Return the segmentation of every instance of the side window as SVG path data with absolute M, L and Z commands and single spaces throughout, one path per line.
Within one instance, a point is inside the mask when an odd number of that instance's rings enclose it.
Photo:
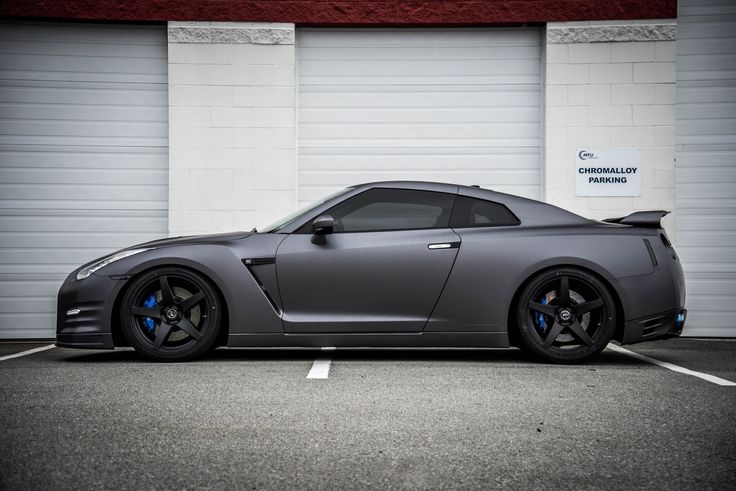
M 451 228 L 486 227 L 519 225 L 521 221 L 507 208 L 501 204 L 484 200 L 459 195 L 456 200 L 450 223 Z
M 325 213 L 335 218 L 335 232 L 354 232 L 444 228 L 448 226 L 455 196 L 444 193 L 426 191 L 376 188 L 366 191 L 337 205 Z

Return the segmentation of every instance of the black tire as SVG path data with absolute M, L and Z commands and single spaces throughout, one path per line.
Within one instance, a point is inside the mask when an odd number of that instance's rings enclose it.
M 213 347 L 217 339 L 221 320 L 221 303 L 216 292 L 207 279 L 202 275 L 183 268 L 171 267 L 149 271 L 134 279 L 127 289 L 121 303 L 121 324 L 123 333 L 130 344 L 139 353 L 150 360 L 178 362 L 191 360 L 203 355 Z
M 520 295 L 516 311 L 519 337 L 527 350 L 548 361 L 559 363 L 579 363 L 590 359 L 602 351 L 610 341 L 614 333 L 616 324 L 616 310 L 614 300 L 608 288 L 595 276 L 582 270 L 571 268 L 558 268 L 541 273 L 532 279 L 526 286 Z

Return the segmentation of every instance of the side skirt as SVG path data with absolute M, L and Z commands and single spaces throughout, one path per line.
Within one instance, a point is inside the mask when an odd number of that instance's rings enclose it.
M 321 347 L 325 346 L 338 347 L 468 347 L 501 348 L 509 347 L 508 333 L 504 332 L 423 332 L 425 333 L 397 334 L 378 333 L 374 334 L 344 334 L 326 333 L 304 334 L 229 334 L 228 341 L 228 347 Z

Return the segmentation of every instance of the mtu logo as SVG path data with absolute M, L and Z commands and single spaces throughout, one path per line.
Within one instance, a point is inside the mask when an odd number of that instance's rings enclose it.
M 584 150 L 581 150 L 578 154 L 578 158 L 581 160 L 597 159 L 597 158 L 593 152 L 589 152 Z

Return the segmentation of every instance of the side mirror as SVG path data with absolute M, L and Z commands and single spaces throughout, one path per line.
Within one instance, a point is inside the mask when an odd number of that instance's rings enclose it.
M 334 220 L 332 216 L 328 215 L 322 215 L 315 219 L 312 223 L 312 230 L 313 234 L 318 235 L 325 235 L 333 233 L 334 227 Z

